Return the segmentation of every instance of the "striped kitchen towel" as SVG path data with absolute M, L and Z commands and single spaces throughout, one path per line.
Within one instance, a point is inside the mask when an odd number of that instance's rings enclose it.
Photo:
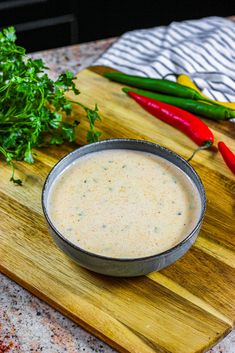
M 188 74 L 203 93 L 209 97 L 221 101 L 235 101 L 235 23 L 231 20 L 214 16 L 195 20 L 191 20 L 180 22 L 174 22 L 167 26 L 163 26 L 147 29 L 143 29 L 131 31 L 124 34 L 102 55 L 92 65 L 103 65 L 117 69 L 125 73 L 129 74 L 160 78 L 172 73 L 179 74 L 183 73 Z M 175 81 L 175 76 L 172 75 L 167 78 Z

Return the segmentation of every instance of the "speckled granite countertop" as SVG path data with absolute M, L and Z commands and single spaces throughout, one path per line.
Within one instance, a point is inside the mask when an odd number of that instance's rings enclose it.
M 0 353 L 37 353 L 41 352 L 46 353 L 90 353 L 94 352 L 103 353 L 110 353 L 115 351 L 91 335 L 40 300 L 6 277 L 0 274 Z M 114 39 L 108 39 L 95 42 L 79 45 L 51 50 L 33 54 L 32 57 L 42 58 L 50 69 L 52 75 L 68 69 L 75 73 L 88 66 L 112 43 Z M 224 339 L 207 353 L 235 353 L 235 329 Z

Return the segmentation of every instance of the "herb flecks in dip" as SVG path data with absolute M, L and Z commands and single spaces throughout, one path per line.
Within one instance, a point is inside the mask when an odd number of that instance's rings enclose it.
M 153 154 L 139 151 L 117 149 L 91 153 L 79 159 L 64 171 L 54 182 L 49 197 L 49 215 L 53 223 L 62 235 L 81 248 L 90 252 L 110 257 L 121 258 L 135 258 L 153 255 L 164 251 L 174 246 L 187 236 L 195 226 L 198 220 L 201 207 L 198 192 L 188 177 L 177 167 L 164 159 Z

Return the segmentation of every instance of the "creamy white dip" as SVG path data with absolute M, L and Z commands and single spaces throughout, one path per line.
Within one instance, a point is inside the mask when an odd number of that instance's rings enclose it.
M 146 152 L 118 149 L 92 153 L 80 158 L 70 166 L 60 175 L 56 179 L 52 186 L 49 196 L 49 215 L 55 227 L 69 240 L 83 249 L 93 253 L 116 258 L 134 258 L 148 256 L 162 252 L 174 246 L 186 237 L 192 230 L 198 221 L 201 208 L 200 198 L 196 188 L 188 177 L 178 168 L 173 164 L 162 158 Z

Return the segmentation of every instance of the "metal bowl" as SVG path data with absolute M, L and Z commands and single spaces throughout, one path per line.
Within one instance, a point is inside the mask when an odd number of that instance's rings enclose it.
M 70 153 L 57 163 L 50 172 L 44 184 L 42 192 L 42 207 L 49 230 L 57 245 L 69 256 L 81 266 L 98 273 L 112 276 L 125 277 L 140 276 L 154 271 L 158 271 L 172 264 L 186 253 L 195 241 L 200 229 L 204 217 L 206 205 L 206 199 L 204 187 L 197 173 L 188 162 L 174 152 L 159 145 L 142 140 L 128 139 L 110 139 L 90 144 L 79 148 Z M 196 187 L 199 193 L 201 201 L 201 211 L 199 219 L 194 229 L 178 244 L 164 252 L 149 256 L 138 258 L 116 258 L 108 257 L 89 252 L 72 243 L 62 234 L 58 231 L 48 215 L 48 197 L 50 189 L 54 181 L 61 172 L 76 160 L 85 155 L 94 152 L 108 149 L 127 149 L 148 152 L 164 158 L 178 167 L 188 176 Z

